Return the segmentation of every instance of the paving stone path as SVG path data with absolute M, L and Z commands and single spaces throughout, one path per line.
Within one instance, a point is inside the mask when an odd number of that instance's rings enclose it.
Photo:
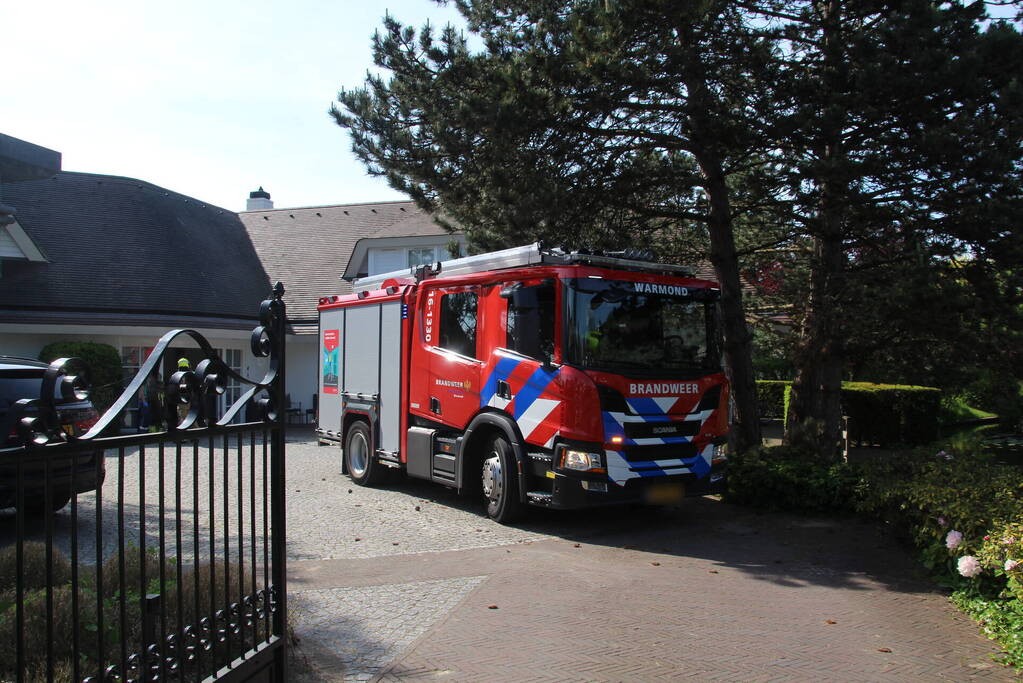
M 877 527 L 854 520 L 755 513 L 708 498 L 690 499 L 674 510 L 608 509 L 563 513 L 539 512 L 515 529 L 492 524 L 477 506 L 440 487 L 409 481 L 374 490 L 355 487 L 338 473 L 336 450 L 308 443 L 289 444 L 289 586 L 293 618 L 300 641 L 294 680 L 597 681 L 704 680 L 741 681 L 854 681 L 1014 680 L 1009 670 L 990 661 L 995 649 L 919 572 L 909 557 Z

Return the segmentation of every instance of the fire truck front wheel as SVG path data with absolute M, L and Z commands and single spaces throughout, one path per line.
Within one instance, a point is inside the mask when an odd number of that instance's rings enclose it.
M 496 435 L 488 443 L 482 466 L 482 487 L 484 496 L 487 502 L 487 513 L 494 520 L 503 524 L 513 522 L 521 516 L 522 505 L 519 499 L 516 461 L 510 445 L 503 436 Z
M 382 466 L 374 460 L 371 453 L 369 429 L 367 424 L 362 420 L 351 423 L 345 440 L 344 455 L 346 468 L 351 479 L 358 485 L 369 486 L 379 483 L 383 475 Z

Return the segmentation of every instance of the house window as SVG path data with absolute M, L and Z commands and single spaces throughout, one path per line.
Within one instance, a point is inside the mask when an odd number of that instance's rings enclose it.
M 436 262 L 436 253 L 433 247 L 426 248 L 410 248 L 408 251 L 408 267 L 414 267 L 420 265 L 427 265 Z
M 225 396 L 225 401 L 227 406 L 233 405 L 240 397 L 242 392 L 242 386 L 235 378 L 229 377 L 226 387 Z M 239 374 L 242 372 L 241 353 L 241 349 L 225 349 L 223 359 L 230 369 Z
M 147 359 L 153 348 L 152 346 L 122 346 L 122 369 L 123 383 L 125 387 L 130 383 Z
M 224 394 L 219 399 L 218 412 L 222 414 L 233 405 L 240 397 L 242 393 L 242 385 L 234 378 L 229 376 L 227 382 Z M 218 348 L 213 350 L 224 362 L 230 369 L 239 374 L 242 372 L 242 353 L 240 349 L 222 349 Z M 240 422 L 244 417 L 244 411 L 236 417 L 235 422 Z

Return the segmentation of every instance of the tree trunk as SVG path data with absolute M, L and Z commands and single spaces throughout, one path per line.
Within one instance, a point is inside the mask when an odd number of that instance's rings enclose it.
M 708 221 L 711 246 L 710 255 L 721 290 L 720 306 L 724 357 L 735 413 L 730 442 L 732 447 L 739 452 L 760 446 L 762 442 L 752 358 L 752 337 L 747 328 L 744 311 L 738 260 L 735 246 L 728 191 L 721 165 L 711 156 L 701 156 L 700 163 L 707 181 L 706 186 L 710 206 Z
M 819 236 L 815 238 L 806 316 L 795 358 L 796 371 L 786 424 L 786 443 L 807 447 L 827 459 L 837 457 L 841 440 L 841 385 L 843 361 L 841 327 L 837 298 L 840 294 L 843 277 L 844 253 L 840 234 Z
M 709 204 L 707 222 L 710 241 L 710 257 L 721 289 L 720 306 L 724 357 L 734 411 L 733 425 L 729 433 L 729 446 L 738 452 L 760 447 L 762 440 L 752 359 L 752 337 L 746 323 L 731 211 L 730 193 L 726 180 L 721 152 L 713 145 L 720 135 L 708 113 L 715 111 L 716 96 L 709 89 L 700 59 L 687 60 L 683 80 L 689 92 L 688 110 L 693 144 L 691 148 L 702 174 Z M 680 26 L 680 35 L 685 36 L 685 28 Z
M 841 67 L 845 59 L 841 33 L 843 17 L 841 0 L 829 0 L 822 5 L 823 66 L 821 73 L 822 112 L 817 177 L 813 178 L 820 190 L 814 235 L 807 309 L 795 358 L 796 370 L 786 427 L 786 443 L 807 447 L 824 459 L 837 458 L 841 439 L 841 385 L 844 353 L 841 298 L 844 283 L 845 255 L 843 243 L 846 190 L 848 186 L 845 170 L 847 160 L 843 142 L 843 129 L 846 118 L 844 106 L 838 96 L 849 89 Z

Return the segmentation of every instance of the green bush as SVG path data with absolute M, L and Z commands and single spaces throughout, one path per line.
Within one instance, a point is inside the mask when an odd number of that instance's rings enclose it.
M 23 545 L 23 572 L 24 590 L 28 591 L 46 587 L 46 545 L 39 541 L 26 541 Z M 0 596 L 16 590 L 17 547 L 14 543 L 0 550 Z M 70 581 L 71 571 L 71 563 L 64 553 L 57 548 L 53 548 L 52 563 L 53 580 L 56 585 Z
M 751 451 L 733 456 L 728 463 L 728 487 L 725 498 L 729 502 L 746 505 L 762 509 L 808 512 L 843 511 L 852 509 L 856 480 L 854 473 L 843 463 L 826 463 L 811 454 L 786 446 Z
M 774 380 L 757 380 L 756 385 L 759 414 L 761 418 L 782 419 L 785 414 L 785 390 L 790 385 L 790 381 Z
M 951 598 L 953 603 L 980 624 L 982 631 L 990 638 L 998 642 L 1004 650 L 1004 654 L 997 659 L 1003 664 L 1014 667 L 1017 672 L 1023 672 L 1023 602 L 1016 600 L 1009 601 L 998 599 L 991 599 L 966 591 L 956 591 Z
M 126 547 L 124 557 L 125 583 L 120 585 L 120 554 L 111 555 L 103 564 L 103 586 L 97 588 L 97 575 L 93 566 L 80 566 L 77 599 L 77 612 L 73 611 L 72 592 L 68 559 L 55 548 L 52 616 L 47 616 L 45 578 L 45 546 L 41 543 L 26 543 L 24 547 L 24 566 L 27 583 L 23 598 L 25 621 L 21 632 L 29 680 L 44 680 L 48 622 L 53 630 L 52 653 L 59 670 L 70 669 L 76 618 L 82 667 L 94 670 L 98 663 L 98 640 L 102 637 L 108 666 L 119 654 L 119 642 L 122 637 L 127 641 L 129 654 L 141 651 L 143 638 L 141 607 L 143 561 L 146 568 L 146 594 L 158 593 L 160 561 L 153 548 L 144 553 L 136 546 Z M 239 579 L 240 567 L 236 564 L 202 562 L 197 571 L 191 561 L 184 562 L 180 586 L 176 582 L 175 558 L 168 557 L 164 566 L 166 579 L 162 596 L 168 633 L 173 633 L 179 627 L 197 623 L 199 619 L 240 600 L 243 590 L 251 590 L 251 567 L 246 567 L 245 578 Z M 0 681 L 13 680 L 17 645 L 14 547 L 0 554 L 0 607 Z M 254 636 L 252 626 L 243 633 L 229 636 L 234 653 L 251 646 Z M 227 663 L 225 648 L 218 646 L 217 664 Z M 122 589 L 125 601 L 125 620 L 121 622 L 120 607 Z M 98 631 L 100 609 L 103 615 L 103 632 Z M 180 590 L 183 612 L 176 611 Z M 225 569 L 230 570 L 230 583 L 225 582 Z M 210 666 L 209 655 L 203 665 Z
M 849 418 L 849 440 L 855 443 L 888 447 L 896 445 L 919 445 L 932 442 L 938 435 L 939 416 L 941 412 L 941 391 L 935 388 L 904 385 L 877 384 L 864 382 L 842 382 L 841 398 L 843 415 Z M 791 400 L 792 386 L 784 386 L 783 405 L 783 416 L 786 421 Z
M 894 459 L 865 463 L 858 466 L 861 481 L 858 492 L 857 509 L 887 522 L 897 529 L 903 530 L 923 554 L 926 566 L 940 571 L 948 561 L 947 534 L 954 529 L 964 535 L 959 553 L 976 551 L 984 536 L 997 524 L 1016 518 L 1023 509 L 1023 479 L 1016 468 L 995 464 L 975 453 L 948 452 L 949 459 L 919 452 Z
M 935 388 L 903 385 L 890 385 L 859 382 L 844 382 L 842 390 L 843 413 L 849 417 L 849 439 L 857 442 L 874 443 L 884 446 L 897 444 L 916 445 L 932 442 L 938 435 L 938 418 L 940 411 L 941 391 Z
M 122 390 L 122 367 L 120 355 L 116 349 L 108 344 L 82 341 L 56 342 L 47 345 L 40 351 L 39 360 L 49 363 L 58 358 L 78 357 L 87 365 L 89 372 L 88 380 L 93 388 L 89 399 L 101 414 L 105 412 L 119 396 Z

